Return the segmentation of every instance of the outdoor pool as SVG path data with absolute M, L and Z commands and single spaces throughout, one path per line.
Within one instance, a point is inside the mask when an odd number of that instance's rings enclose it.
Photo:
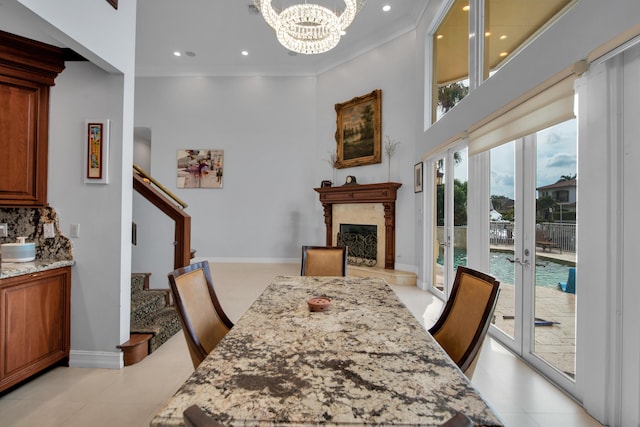
M 566 282 L 568 275 L 568 271 L 571 266 L 563 263 L 557 262 L 549 258 L 537 257 L 536 262 L 537 266 L 536 271 L 536 286 L 542 286 L 556 288 L 559 282 Z M 512 284 L 514 281 L 514 263 L 509 262 L 507 258 L 514 259 L 514 255 L 508 252 L 494 251 L 490 251 L 490 274 L 497 278 L 500 282 Z M 459 265 L 466 265 L 467 261 L 466 249 L 455 248 L 454 251 L 454 270 Z M 443 265 L 442 254 L 437 259 L 438 264 Z

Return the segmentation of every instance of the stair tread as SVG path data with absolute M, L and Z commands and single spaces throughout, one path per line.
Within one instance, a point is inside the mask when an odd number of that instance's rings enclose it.
M 176 311 L 174 307 L 166 307 L 156 312 L 150 314 L 145 318 L 135 322 L 131 326 L 131 333 L 136 333 L 147 332 L 152 333 L 162 328 L 162 324 L 179 322 Z
M 130 340 L 139 338 L 134 336 L 146 334 L 149 338 L 144 342 L 148 342 L 149 354 L 155 350 L 181 329 L 181 325 L 175 307 L 170 305 L 170 289 L 162 289 L 148 288 L 148 281 L 150 273 L 132 273 L 131 296 L 130 306 L 131 310 L 130 319 Z
M 122 349 L 139 345 L 149 340 L 154 336 L 150 333 L 132 333 L 129 340 L 121 344 L 117 347 Z

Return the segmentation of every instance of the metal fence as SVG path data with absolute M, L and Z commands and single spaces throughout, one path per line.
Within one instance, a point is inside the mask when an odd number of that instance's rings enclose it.
M 576 225 L 572 223 L 540 223 L 536 225 L 536 234 L 540 234 L 545 237 L 545 241 L 551 242 L 548 249 L 558 250 L 565 252 L 576 252 Z M 490 224 L 490 244 L 495 245 L 505 245 L 510 246 L 514 244 L 513 222 L 496 222 L 492 221 Z
M 514 235 L 513 230 L 514 224 L 511 222 L 504 222 L 502 221 L 498 222 L 490 221 L 490 244 L 497 245 L 501 245 L 512 246 L 514 243 Z
M 572 223 L 566 223 L 541 223 L 536 225 L 536 229 L 541 231 L 544 236 L 553 243 L 554 247 L 559 249 L 564 252 L 576 252 L 576 224 Z

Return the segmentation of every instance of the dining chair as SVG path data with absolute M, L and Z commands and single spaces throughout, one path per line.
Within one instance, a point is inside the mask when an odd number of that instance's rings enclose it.
M 431 334 L 469 379 L 473 375 L 482 344 L 485 337 L 491 321 L 499 293 L 499 281 L 492 276 L 460 265 L 457 269 L 451 293 L 438 320 L 429 330 Z
M 444 423 L 439 426 L 441 427 L 472 427 L 475 425 L 470 418 L 463 413 L 457 412 L 455 415 Z
M 214 420 L 205 413 L 199 406 L 194 404 L 187 408 L 183 413 L 183 419 L 185 427 L 225 427 L 224 425 Z
M 168 274 L 170 286 L 188 347 L 194 368 L 198 366 L 234 325 L 224 312 L 215 292 L 211 276 L 208 261 L 192 264 L 175 270 Z
M 348 248 L 345 246 L 302 246 L 302 259 L 301 276 L 346 276 L 347 266 Z

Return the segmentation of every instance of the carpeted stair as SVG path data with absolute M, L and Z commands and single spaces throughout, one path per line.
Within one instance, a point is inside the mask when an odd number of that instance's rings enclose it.
M 131 303 L 130 328 L 131 340 L 119 346 L 125 353 L 125 365 L 136 363 L 154 351 L 182 328 L 180 324 L 175 307 L 171 304 L 170 289 L 149 289 L 149 279 L 150 273 L 133 273 L 131 277 Z

